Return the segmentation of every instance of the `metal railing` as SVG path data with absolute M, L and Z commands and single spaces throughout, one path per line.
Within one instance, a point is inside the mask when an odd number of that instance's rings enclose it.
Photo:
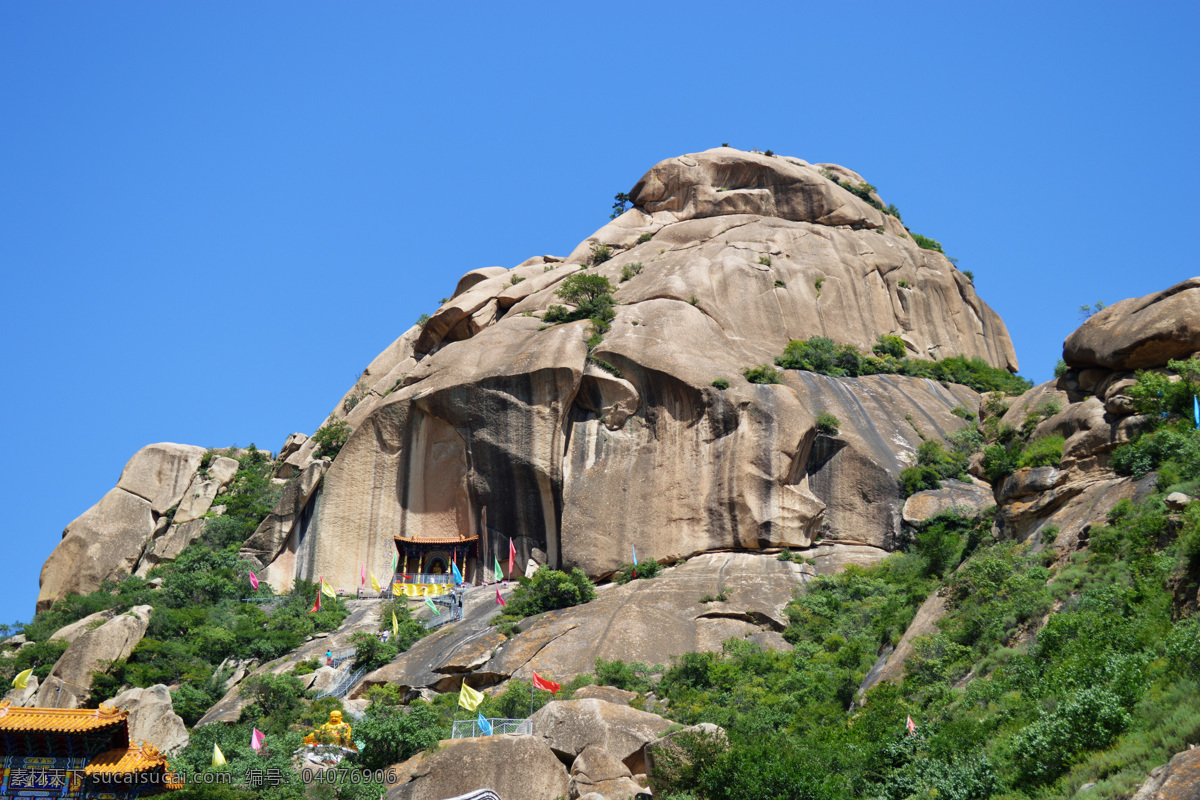
M 346 694 L 367 672 L 367 668 L 365 666 L 351 673 L 345 674 L 340 677 L 324 690 L 318 692 L 314 699 L 319 699 L 330 696 L 338 698 L 343 698 Z
M 356 652 L 355 648 L 349 648 L 332 652 L 332 656 L 327 665 L 333 667 L 340 667 L 346 661 L 354 657 Z
M 397 581 L 401 583 L 413 583 L 417 584 L 424 583 L 433 584 L 452 583 L 452 575 L 448 574 L 412 573 L 408 573 L 410 577 L 406 580 L 398 576 Z
M 463 618 L 461 606 L 450 613 L 443 613 L 432 617 L 422 622 L 423 626 L 428 630 L 432 630 L 438 628 L 455 621 L 461 620 Z
M 478 718 L 474 719 L 454 721 L 452 729 L 452 739 L 479 737 L 490 735 L 517 734 L 532 734 L 532 722 L 530 718 L 520 719 L 486 718 L 491 727 L 493 733 L 487 734 L 481 729 Z

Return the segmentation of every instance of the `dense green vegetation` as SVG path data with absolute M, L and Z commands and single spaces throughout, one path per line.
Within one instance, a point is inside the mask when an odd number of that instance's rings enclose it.
M 515 623 L 526 617 L 551 610 L 570 607 L 595 599 L 595 587 L 579 568 L 572 569 L 569 573 L 542 566 L 530 578 L 520 577 L 518 587 L 508 601 L 504 612 L 491 620 L 490 624 L 499 626 L 501 630 L 510 635 L 515 633 Z
M 337 420 L 323 426 L 312 436 L 317 445 L 314 455 L 319 458 L 327 458 L 334 459 L 348 440 L 352 431 L 348 423 L 343 420 Z
M 884 335 L 879 338 L 870 355 L 863 353 L 851 345 L 839 345 L 825 337 L 814 336 L 804 341 L 792 340 L 775 362 L 781 368 L 816 372 L 835 377 L 854 377 L 878 374 L 897 374 L 965 385 L 979 392 L 1000 391 L 1010 395 L 1018 395 L 1033 387 L 1029 381 L 1000 368 L 992 367 L 979 358 L 968 359 L 958 356 L 935 361 L 904 357 L 904 342 L 897 337 Z

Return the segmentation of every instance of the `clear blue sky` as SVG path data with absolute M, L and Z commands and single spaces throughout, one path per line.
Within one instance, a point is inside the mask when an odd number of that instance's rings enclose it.
M 366 2 L 9 2 L 0 4 L 0 257 L 5 293 L 3 328 L 5 443 L 0 480 L 7 573 L 0 599 L 0 622 L 31 617 L 40 567 L 66 525 L 113 487 L 125 462 L 141 445 L 161 441 L 278 449 L 291 431 L 312 431 L 372 357 L 451 290 L 463 271 L 567 251 L 606 221 L 611 200 L 658 160 L 727 143 L 853 167 L 876 185 L 914 231 L 939 239 L 1009 326 L 1025 376 L 1048 379 L 1081 304 L 1146 294 L 1200 272 L 1196 264 L 1198 7 L 1195 3 L 857 3 L 429 4 Z

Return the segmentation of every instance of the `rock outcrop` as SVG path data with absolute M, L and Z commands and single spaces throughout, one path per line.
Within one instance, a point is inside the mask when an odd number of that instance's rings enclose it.
M 491 789 L 501 798 L 520 798 L 524 800 L 555 800 L 568 796 L 570 775 L 542 738 L 526 735 L 504 735 L 493 737 L 443 740 L 435 752 L 419 754 L 392 768 L 397 784 L 387 792 L 387 800 L 443 800 L 483 789 Z
M 39 689 L 36 705 L 45 707 L 76 708 L 84 704 L 88 697 L 93 679 L 92 674 L 107 668 L 110 662 L 128 657 L 145 633 L 153 610 L 150 605 L 134 606 L 127 612 L 115 616 L 98 627 L 80 634 L 60 657 Z
M 1175 755 L 1167 764 L 1152 770 L 1147 779 L 1133 796 L 1132 800 L 1195 800 L 1200 797 L 1200 749 L 1189 749 Z
M 845 168 L 720 148 L 662 162 L 645 175 L 631 194 L 635 206 L 584 241 L 565 259 L 541 256 L 514 267 L 476 269 L 464 276 L 449 301 L 379 355 L 328 418 L 349 423 L 354 433 L 326 473 L 311 510 L 313 537 L 295 552 L 272 535 L 252 548 L 278 591 L 298 577 L 324 576 L 338 586 L 352 586 L 359 564 L 389 564 L 395 535 L 477 537 L 477 559 L 488 562 L 513 542 L 523 564 L 539 549 L 553 566 L 579 566 L 595 578 L 610 574 L 636 545 L 640 555 L 665 562 L 711 550 L 810 546 L 819 538 L 887 551 L 898 541 L 901 506 L 897 477 L 924 435 L 945 434 L 965 424 L 948 412 L 958 405 L 978 408 L 979 396 L 963 388 L 889 375 L 846 381 L 788 372 L 782 385 L 754 385 L 741 378 L 743 368 L 771 362 L 791 339 L 821 335 L 868 350 L 880 334 L 900 335 L 912 355 L 929 358 L 963 355 L 1015 370 L 1016 360 L 1002 321 L 976 296 L 972 283 L 939 253 L 919 248 L 898 221 L 844 188 L 863 179 Z M 541 319 L 565 279 L 584 270 L 612 282 L 616 317 L 598 345 L 588 351 L 588 321 L 547 326 Z M 831 442 L 818 437 L 814 419 L 824 409 L 845 422 Z M 310 440 L 289 448 L 297 470 L 312 453 Z
M 127 463 L 117 484 L 98 503 L 68 525 L 61 541 L 46 561 L 41 572 L 37 610 L 48 608 L 54 601 L 71 593 L 86 594 L 98 589 L 102 582 L 138 572 L 144 575 L 156 562 L 173 557 L 201 532 L 203 525 L 199 518 L 208 512 L 217 493 L 230 483 L 237 471 L 237 460 L 221 456 L 214 457 L 206 472 L 200 469 L 206 448 L 161 442 L 143 447 Z
M 1133 370 L 1162 366 L 1172 359 L 1185 359 L 1200 350 L 1200 277 L 1194 277 L 1159 292 L 1142 297 L 1123 300 L 1096 313 L 1066 339 L 1062 356 L 1068 365 L 1078 368 L 1100 367 L 1110 370 Z
M 355 695 L 364 693 L 372 686 L 388 683 L 411 689 L 427 687 L 443 691 L 455 690 L 464 679 L 474 687 L 496 684 L 514 676 L 529 681 L 532 671 L 561 682 L 593 671 L 596 658 L 664 664 L 682 653 L 719 649 L 731 637 L 748 638 L 765 647 L 790 649 L 779 633 L 788 624 L 783 609 L 803 582 L 816 573 L 811 566 L 781 561 L 773 556 L 745 553 L 715 553 L 698 556 L 653 578 L 600 589 L 598 598 L 584 605 L 547 613 L 521 622 L 522 632 L 507 642 L 486 623 L 497 610 L 492 588 L 468 589 L 465 620 L 420 640 L 391 663 L 365 677 Z M 725 601 L 700 602 L 724 594 Z
M 158 684 L 150 687 L 129 689 L 106 702 L 116 709 L 129 711 L 128 725 L 130 740 L 137 743 L 150 742 L 162 752 L 168 754 L 187 746 L 189 737 L 184 720 L 174 712 L 171 695 L 166 685 Z
M 662 736 L 673 723 L 663 717 L 626 706 L 595 699 L 550 702 L 532 716 L 533 735 L 544 739 L 559 758 L 568 761 L 573 761 L 590 748 L 596 748 L 626 766 L 632 773 L 645 773 L 644 747 Z

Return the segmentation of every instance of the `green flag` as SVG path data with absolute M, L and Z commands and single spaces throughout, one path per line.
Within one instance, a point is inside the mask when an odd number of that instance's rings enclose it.
M 428 596 L 425 600 L 425 604 L 433 611 L 435 615 L 439 615 L 440 617 L 440 612 L 436 606 Z
M 391 564 L 393 574 L 395 574 L 398 563 L 398 557 L 396 553 L 393 553 Z
M 503 580 L 503 575 L 498 557 L 495 560 L 494 570 L 495 576 L 496 581 L 499 582 Z

